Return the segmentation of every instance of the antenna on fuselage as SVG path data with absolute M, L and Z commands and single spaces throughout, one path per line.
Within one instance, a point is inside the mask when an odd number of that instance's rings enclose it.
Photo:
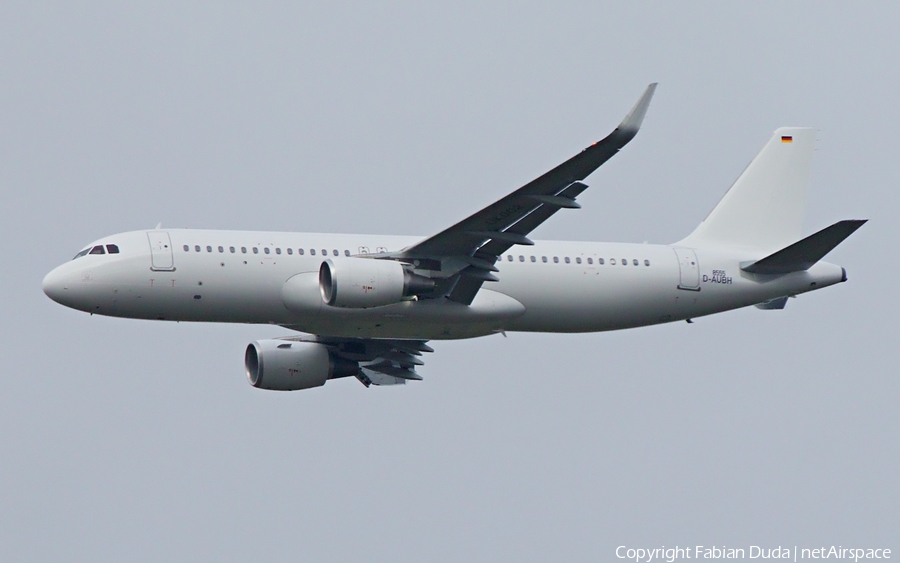
M 162 222 L 160 222 L 156 225 L 155 230 L 160 230 L 162 227 Z

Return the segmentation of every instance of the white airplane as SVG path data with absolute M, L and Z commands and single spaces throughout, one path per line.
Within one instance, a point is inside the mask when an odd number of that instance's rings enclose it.
M 166 229 L 122 233 L 96 240 L 44 277 L 43 290 L 52 300 L 80 311 L 118 317 L 161 320 L 274 324 L 303 334 L 253 342 L 245 349 L 245 369 L 251 385 L 267 390 L 297 390 L 320 386 L 330 379 L 353 376 L 367 386 L 398 384 L 422 378 L 415 370 L 429 340 L 469 338 L 512 331 L 549 332 L 596 332 L 672 322 L 754 305 L 762 309 L 782 309 L 790 297 L 848 280 L 844 268 L 820 260 L 866 221 L 845 219 L 801 240 L 801 226 L 814 142 L 814 129 L 791 127 L 778 129 L 710 214 L 686 239 L 667 245 L 528 240 L 527 235 L 560 209 L 579 208 L 574 198 L 588 187 L 581 181 L 619 151 L 637 134 L 657 84 L 651 85 L 613 133 L 538 178 L 473 215 L 431 237 Z

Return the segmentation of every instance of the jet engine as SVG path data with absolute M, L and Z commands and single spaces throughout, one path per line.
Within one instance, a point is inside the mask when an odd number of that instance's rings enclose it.
M 325 345 L 309 342 L 297 342 L 282 340 L 261 340 L 249 344 L 245 353 L 245 366 L 248 379 L 251 385 L 260 389 L 289 391 L 321 386 L 329 379 L 357 375 L 359 368 L 357 363 L 334 356 Z
M 402 263 L 390 260 L 355 258 L 327 260 L 322 263 L 319 272 L 319 286 L 323 301 L 330 306 L 350 308 L 369 308 L 397 303 L 407 298 L 432 291 L 435 284 L 434 280 L 407 271 Z

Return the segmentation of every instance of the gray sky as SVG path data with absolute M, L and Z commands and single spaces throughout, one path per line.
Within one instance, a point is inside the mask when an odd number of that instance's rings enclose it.
M 408 3 L 310 4 L 90 3 L 3 2 L 0 7 L 0 225 L 8 253 L 0 278 L 3 378 L 0 384 L 0 558 L 7 560 L 133 561 L 260 560 L 283 561 L 595 561 L 612 559 L 615 546 L 723 545 L 888 547 L 898 551 L 898 299 L 898 67 L 900 8 L 894 3 L 852 3 L 852 10 L 815 2 L 636 4 Z M 156 226 L 431 235 L 530 180 L 609 132 L 652 80 L 661 83 L 639 137 L 589 179 L 582 210 L 556 217 L 534 234 L 538 238 L 672 242 L 694 229 L 777 126 L 800 125 L 820 128 L 805 232 L 844 218 L 872 219 L 828 258 L 847 267 L 851 282 L 798 298 L 781 311 L 744 310 L 670 325 L 605 334 L 500 336 L 434 345 L 419 384 L 368 390 L 352 379 L 297 393 L 261 392 L 248 386 L 241 359 L 247 342 L 286 332 L 272 327 L 177 324 L 92 317 L 63 308 L 40 293 L 42 275 L 101 235 Z

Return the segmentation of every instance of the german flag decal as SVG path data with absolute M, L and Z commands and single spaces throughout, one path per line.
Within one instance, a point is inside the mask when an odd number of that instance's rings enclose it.
M 792 136 L 781 136 L 781 142 L 784 143 L 792 143 L 793 139 Z

